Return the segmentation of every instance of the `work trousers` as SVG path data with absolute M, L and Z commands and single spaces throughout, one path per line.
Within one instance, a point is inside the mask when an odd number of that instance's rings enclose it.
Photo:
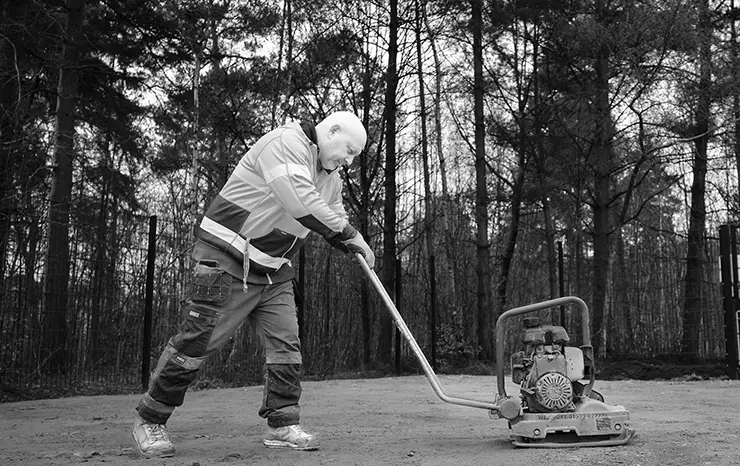
M 293 286 L 291 281 L 277 284 L 249 284 L 246 292 L 241 280 L 229 275 L 213 261 L 200 261 L 193 271 L 193 283 L 182 306 L 183 319 L 178 334 L 172 337 L 161 355 L 152 376 L 148 392 L 141 397 L 137 410 L 141 417 L 151 422 L 165 425 L 175 408 L 182 405 L 187 389 L 194 380 L 204 360 L 227 342 L 246 319 L 264 349 L 266 370 L 262 405 L 258 412 L 272 428 L 299 423 L 301 390 L 300 375 L 302 362 Z

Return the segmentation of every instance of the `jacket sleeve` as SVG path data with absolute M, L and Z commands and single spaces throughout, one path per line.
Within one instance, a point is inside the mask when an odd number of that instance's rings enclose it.
M 334 184 L 333 189 L 332 196 L 329 202 L 329 206 L 336 214 L 345 219 L 348 219 L 348 216 L 345 210 L 344 205 L 344 201 L 342 195 L 342 181 L 337 177 L 330 181 Z
M 305 227 L 320 234 L 332 244 L 354 230 L 348 222 L 342 206 L 339 211 L 333 196 L 331 206 L 321 197 L 312 179 L 311 171 L 312 157 L 310 151 L 301 137 L 290 130 L 285 130 L 280 137 L 273 140 L 265 148 L 256 162 L 272 194 L 288 213 Z

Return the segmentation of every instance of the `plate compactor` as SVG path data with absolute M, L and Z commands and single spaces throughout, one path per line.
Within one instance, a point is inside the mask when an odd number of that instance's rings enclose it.
M 357 260 L 380 295 L 391 314 L 396 325 L 414 352 L 437 396 L 444 402 L 487 410 L 493 419 L 506 419 L 512 432 L 511 439 L 515 446 L 544 448 L 623 445 L 629 442 L 635 433 L 629 426 L 629 412 L 622 406 L 606 404 L 601 394 L 593 390 L 595 379 L 594 355 L 590 340 L 588 307 L 579 297 L 565 297 L 508 310 L 498 318 L 496 328 L 496 369 L 498 393 L 493 402 L 481 401 L 449 396 L 443 390 L 433 370 L 378 277 L 360 254 L 356 254 Z M 520 395 L 516 397 L 506 394 L 504 374 L 504 356 L 505 322 L 512 317 L 564 305 L 575 305 L 581 310 L 583 341 L 581 347 L 569 346 L 569 337 L 564 327 L 553 325 L 542 325 L 536 316 L 525 317 L 521 340 L 526 349 L 512 354 L 510 362 L 513 383 L 519 385 Z

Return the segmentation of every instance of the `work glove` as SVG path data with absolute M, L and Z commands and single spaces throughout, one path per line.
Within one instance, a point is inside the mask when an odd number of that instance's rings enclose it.
M 360 233 L 352 227 L 348 225 L 345 229 L 330 242 L 333 246 L 347 253 L 355 254 L 358 253 L 362 255 L 370 268 L 374 268 L 375 260 L 375 256 L 374 254 Z
M 370 268 L 373 269 L 375 262 L 375 256 L 361 234 L 358 232 L 354 237 L 341 241 L 345 246 L 349 252 L 353 254 L 358 253 L 362 255 Z

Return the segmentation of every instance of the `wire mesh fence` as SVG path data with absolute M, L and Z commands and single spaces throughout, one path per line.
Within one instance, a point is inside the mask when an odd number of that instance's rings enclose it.
M 13 222 L 13 233 L 4 244 L 0 308 L 0 371 L 3 400 L 69 394 L 138 392 L 170 336 L 176 332 L 180 319 L 180 303 L 184 296 L 191 269 L 189 228 L 160 221 L 152 232 L 151 219 L 138 217 L 120 221 L 103 231 L 96 225 L 77 222 L 70 234 L 67 285 L 61 305 L 52 308 L 63 315 L 51 315 L 46 302 L 58 291 L 46 281 L 48 255 L 38 246 L 44 243 L 44 229 L 39 221 Z M 301 259 L 294 265 L 301 271 L 296 290 L 306 377 L 324 378 L 361 371 L 379 348 L 379 316 L 386 311 L 376 292 L 368 288 L 360 268 L 353 265 L 348 257 L 315 238 L 308 243 Z M 685 245 L 664 239 L 654 244 L 634 243 L 622 245 L 612 267 L 602 331 L 596 336 L 603 342 L 603 356 L 647 358 L 682 354 L 681 342 L 686 322 L 683 313 L 685 261 Z M 454 249 L 459 261 L 454 266 L 438 265 L 435 362 L 441 371 L 453 366 L 473 363 L 478 345 L 475 333 L 477 318 L 474 267 L 469 266 L 475 255 L 475 244 L 461 240 Z M 425 354 L 430 355 L 432 333 L 429 308 L 430 283 L 422 244 L 410 244 L 401 255 L 399 309 Z M 242 326 L 230 341 L 206 362 L 196 383 L 199 387 L 248 385 L 261 382 L 262 354 L 248 326 Z M 689 322 L 699 322 L 696 358 L 721 359 L 725 356 L 718 245 L 714 239 L 707 239 L 701 315 Z M 541 238 L 523 234 L 508 291 L 508 308 L 549 299 L 547 267 L 543 266 Z M 590 282 L 588 259 L 567 254 L 562 258 L 565 294 L 580 295 L 588 303 Z M 572 312 L 555 309 L 542 313 L 543 319 L 564 324 L 576 342 L 579 338 L 579 316 Z M 514 319 L 506 336 L 506 351 L 517 349 L 521 322 Z M 407 344 L 401 343 L 399 358 L 407 367 L 417 367 Z M 147 305 L 151 306 L 151 320 L 146 319 Z

